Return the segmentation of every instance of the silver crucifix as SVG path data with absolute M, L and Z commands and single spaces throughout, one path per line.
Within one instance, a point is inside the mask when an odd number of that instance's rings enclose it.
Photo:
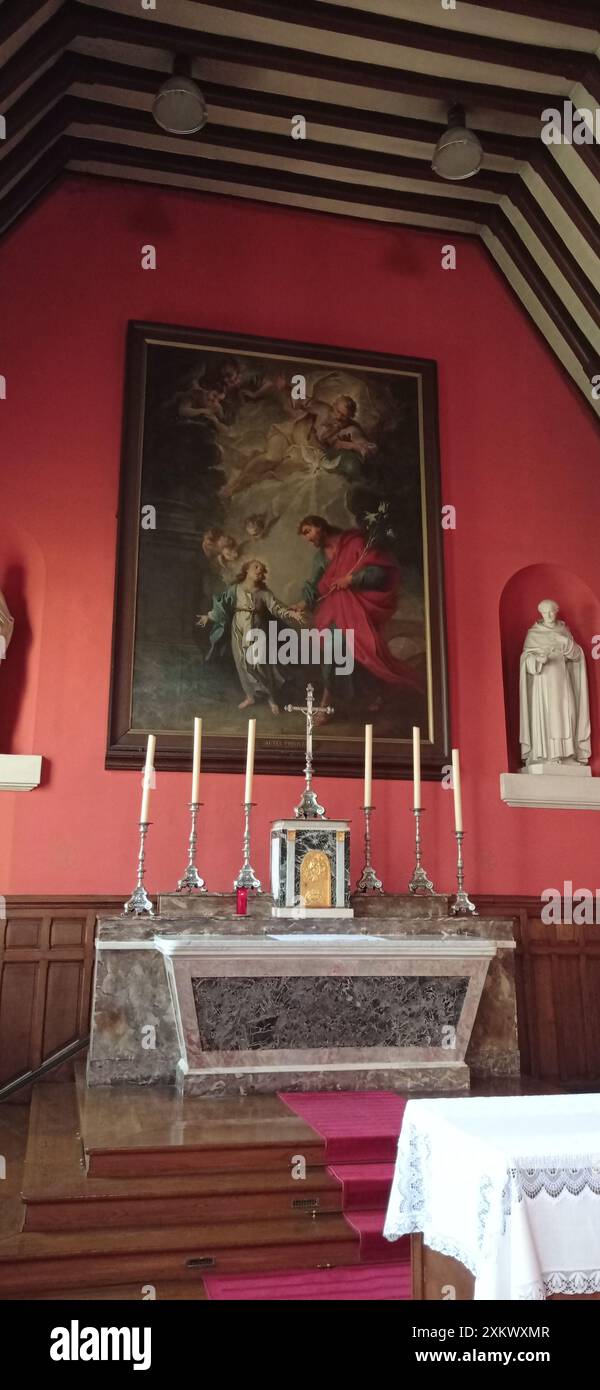
M 285 706 L 285 712 L 298 712 L 305 716 L 307 725 L 306 738 L 305 787 L 299 803 L 294 812 L 295 818 L 321 818 L 325 816 L 324 808 L 319 804 L 316 794 L 312 788 L 312 737 L 315 711 L 313 702 L 314 690 L 313 685 L 308 683 L 306 693 L 306 707 Z M 333 707 L 325 706 L 318 709 L 318 713 L 330 714 L 334 712 Z

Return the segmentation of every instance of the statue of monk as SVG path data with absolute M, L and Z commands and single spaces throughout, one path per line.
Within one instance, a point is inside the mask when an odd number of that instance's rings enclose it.
M 527 769 L 533 764 L 588 763 L 591 753 L 588 687 L 585 656 L 564 621 L 557 619 L 558 604 L 552 600 L 543 600 L 538 606 L 540 617 L 527 632 L 521 657 L 520 676 L 520 738 L 522 759 Z

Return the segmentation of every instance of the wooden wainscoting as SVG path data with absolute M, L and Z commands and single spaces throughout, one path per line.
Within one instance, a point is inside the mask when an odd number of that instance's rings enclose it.
M 0 922 L 0 1086 L 38 1065 L 88 1031 L 96 916 L 120 913 L 125 894 L 108 896 L 8 897 L 6 922 Z M 583 1087 L 600 1083 L 600 926 L 547 925 L 542 922 L 539 898 L 479 895 L 476 902 L 481 913 L 513 919 L 516 939 L 516 975 L 519 1036 L 523 1073 L 536 1079 Z M 58 1080 L 72 1074 L 70 1062 L 56 1074 Z
M 14 896 L 7 899 L 6 920 L 0 922 L 0 1086 L 38 1066 L 68 1044 L 88 1033 L 94 953 L 95 922 L 98 914 L 120 912 L 123 900 L 116 897 L 36 897 Z M 71 1074 L 72 1063 L 67 1063 L 52 1075 L 62 1080 Z M 16 1098 L 24 1099 L 22 1091 Z
M 538 898 L 479 895 L 476 904 L 483 914 L 513 917 L 516 942 L 516 981 L 519 1042 L 523 1075 L 583 1088 L 600 1086 L 600 925 L 546 924 L 541 920 L 541 904 Z

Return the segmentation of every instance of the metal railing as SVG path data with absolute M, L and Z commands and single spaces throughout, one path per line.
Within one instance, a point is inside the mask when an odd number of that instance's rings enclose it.
M 33 1083 L 72 1058 L 85 1049 L 89 1043 L 89 1034 L 67 1045 L 47 1059 L 37 1067 L 25 1073 L 0 1087 L 0 1102 L 6 1099 L 20 1089 Z

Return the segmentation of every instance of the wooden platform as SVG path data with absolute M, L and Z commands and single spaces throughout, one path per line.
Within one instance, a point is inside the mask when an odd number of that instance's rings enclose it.
M 34 1089 L 22 1186 L 22 1230 L 0 1241 L 0 1298 L 88 1297 L 140 1298 L 149 1286 L 161 1298 L 203 1297 L 201 1271 L 225 1273 L 358 1264 L 359 1238 L 341 1214 L 342 1187 L 325 1169 L 325 1141 L 273 1096 L 216 1102 L 177 1098 L 172 1091 L 101 1088 L 87 1091 L 80 1077 L 78 1084 L 40 1084 Z M 304 1180 L 293 1179 L 299 1156 L 307 1163 Z

